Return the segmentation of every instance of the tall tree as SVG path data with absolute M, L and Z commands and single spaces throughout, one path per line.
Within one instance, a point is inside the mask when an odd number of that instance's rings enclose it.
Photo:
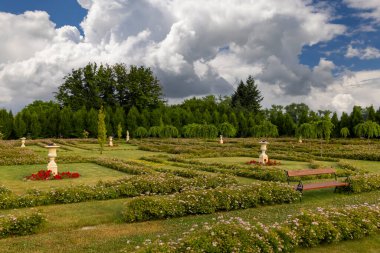
M 231 99 L 232 106 L 237 108 L 241 107 L 256 113 L 260 111 L 261 107 L 261 102 L 263 98 L 260 91 L 255 83 L 255 82 L 252 76 L 248 76 L 245 84 L 242 80 L 239 84 L 236 91 L 235 92 L 232 96 Z
M 104 111 L 102 106 L 99 110 L 98 117 L 98 142 L 100 146 L 100 153 L 102 154 L 107 137 L 107 133 L 105 121 L 105 116 Z

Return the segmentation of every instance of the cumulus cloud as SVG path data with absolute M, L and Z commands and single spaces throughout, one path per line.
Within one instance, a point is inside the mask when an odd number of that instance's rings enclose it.
M 255 76 L 268 104 L 279 103 L 289 98 L 306 98 L 314 91 L 326 92 L 334 81 L 332 73 L 336 66 L 330 61 L 323 59 L 313 68 L 300 64 L 298 57 L 302 52 L 304 46 L 328 41 L 345 32 L 345 26 L 332 23 L 330 12 L 312 5 L 312 1 L 293 0 L 289 1 L 267 0 L 227 0 L 222 3 L 218 0 L 205 0 L 200 2 L 193 0 L 78 0 L 79 4 L 89 12 L 81 23 L 83 37 L 75 27 L 67 26 L 56 29 L 46 12 L 26 12 L 20 15 L 0 13 L 0 24 L 6 28 L 0 35 L 0 106 L 22 106 L 36 99 L 52 99 L 52 94 L 62 82 L 62 78 L 74 68 L 82 67 L 89 62 L 98 62 L 111 64 L 121 62 L 151 67 L 163 84 L 165 95 L 170 99 L 177 100 L 184 97 L 195 95 L 219 94 L 224 95 L 231 94 L 237 83 L 251 74 Z
M 352 45 L 349 45 L 346 52 L 345 57 L 350 58 L 357 57 L 363 60 L 373 59 L 380 58 L 380 50 L 377 50 L 379 49 L 373 47 L 359 48 L 353 48 Z

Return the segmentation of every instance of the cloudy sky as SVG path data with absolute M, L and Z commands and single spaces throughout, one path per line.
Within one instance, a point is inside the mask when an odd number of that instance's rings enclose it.
M 327 109 L 338 111 L 351 111 L 353 104 L 367 106 L 373 104 L 377 109 L 380 105 L 380 0 L 282 0 L 75 0 L 0 0 L 0 108 L 11 109 L 15 112 L 36 99 L 50 100 L 66 74 L 91 62 L 112 64 L 121 62 L 127 64 L 143 65 L 152 68 L 163 86 L 166 97 L 173 103 L 192 96 L 217 95 L 231 95 L 239 81 L 253 75 L 264 97 L 263 106 L 268 107 L 273 104 L 306 103 L 314 110 Z

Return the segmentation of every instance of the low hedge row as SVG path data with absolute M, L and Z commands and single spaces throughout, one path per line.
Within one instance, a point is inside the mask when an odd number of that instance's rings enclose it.
M 0 195 L 0 209 L 4 209 L 39 206 L 43 205 L 58 204 L 75 203 L 93 200 L 103 200 L 130 197 L 145 195 L 162 195 L 194 189 L 206 189 L 219 187 L 237 183 L 234 179 L 224 176 L 205 175 L 189 179 L 178 177 L 171 175 L 158 173 L 153 175 L 136 176 L 115 181 L 109 182 L 100 182 L 95 186 L 86 185 L 74 186 L 62 188 L 54 188 L 49 191 L 30 190 L 27 194 L 21 195 L 17 195 L 8 190 L 4 187 L 1 188 Z
M 128 162 L 115 158 L 97 158 L 92 160 L 92 162 L 96 163 L 96 164 L 116 170 L 129 174 L 138 175 L 150 174 L 154 174 L 156 172 L 155 171 L 140 164 L 131 162 L 129 160 Z
M 269 226 L 259 223 L 252 225 L 238 217 L 234 217 L 226 220 L 222 217 L 214 224 L 205 223 L 203 226 L 193 226 L 189 232 L 185 232 L 183 237 L 168 242 L 164 242 L 157 240 L 147 247 L 139 248 L 136 252 L 163 252 L 258 252 L 294 252 L 296 247 L 313 247 L 321 244 L 361 238 L 375 232 L 379 231 L 380 227 L 380 205 L 360 205 L 341 208 L 325 209 L 319 208 L 315 211 L 307 211 L 295 216 L 290 216 L 283 224 L 276 224 Z
M 219 188 L 207 190 L 189 191 L 168 196 L 162 197 L 137 197 L 128 202 L 123 212 L 123 217 L 126 222 L 133 222 L 184 216 L 194 214 L 200 214 L 213 213 L 219 211 L 224 211 L 251 208 L 259 205 L 287 203 L 290 203 L 300 198 L 300 193 L 296 191 L 291 187 L 286 184 L 270 182 L 256 183 L 248 185 L 238 186 L 234 186 L 227 188 Z
M 380 190 L 380 174 L 365 174 L 363 175 L 359 175 L 350 177 L 349 179 L 350 183 L 349 190 L 352 192 L 356 193 L 367 192 L 371 191 Z
M 45 220 L 41 213 L 34 213 L 29 215 L 16 216 L 14 215 L 0 216 L 0 238 L 3 238 L 11 236 L 22 235 L 27 235 L 35 233 L 41 226 Z

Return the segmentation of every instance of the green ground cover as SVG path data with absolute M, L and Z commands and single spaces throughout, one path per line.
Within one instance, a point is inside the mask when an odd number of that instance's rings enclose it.
M 369 203 L 370 204 L 380 204 L 380 195 L 378 191 L 356 194 L 336 194 L 332 188 L 305 192 L 302 201 L 290 204 L 262 206 L 255 208 L 210 214 L 136 223 L 124 223 L 121 214 L 125 205 L 129 202 L 130 198 L 33 207 L 5 210 L 0 210 L 0 215 L 32 213 L 37 210 L 45 216 L 47 221 L 37 234 L 0 239 L 1 252 L 133 252 L 138 247 L 160 238 L 166 240 L 177 238 L 196 224 L 207 222 L 212 223 L 218 216 L 231 217 L 240 217 L 249 222 L 260 222 L 267 224 L 284 221 L 290 215 L 296 214 L 303 210 L 320 207 L 342 207 L 346 205 Z M 145 139 L 126 144 L 117 141 L 115 147 L 106 147 L 103 157 L 132 161 L 150 168 L 158 168 L 170 170 L 196 171 L 210 176 L 215 173 L 189 169 L 191 164 L 176 163 L 169 159 L 174 157 L 209 164 L 221 163 L 228 165 L 238 165 L 250 169 L 246 162 L 258 158 L 259 146 L 256 139 L 249 139 L 228 139 L 225 146 L 206 140 L 173 140 Z M 70 170 L 81 173 L 81 178 L 58 181 L 24 181 L 23 177 L 46 167 L 46 164 L 18 165 L 0 166 L 0 183 L 16 193 L 23 193 L 30 189 L 48 190 L 52 187 L 61 187 L 80 184 L 95 185 L 99 180 L 114 181 L 131 175 L 86 161 L 87 159 L 99 156 L 98 147 L 95 141 L 67 140 L 67 143 L 58 144 L 64 148 L 59 150 L 57 161 L 60 171 Z M 372 173 L 380 174 L 380 162 L 356 159 L 351 161 L 345 158 L 356 151 L 361 154 L 361 149 L 368 146 L 366 140 L 345 141 L 338 142 L 334 140 L 324 146 L 322 160 L 316 159 L 320 153 L 320 142 L 297 144 L 295 140 L 288 139 L 273 139 L 268 149 L 269 156 L 274 155 L 280 156 L 278 169 L 305 169 L 316 163 L 321 166 L 330 167 L 337 167 L 338 162 L 345 162 Z M 347 241 L 329 245 L 323 245 L 315 248 L 297 249 L 296 252 L 376 252 L 380 246 L 380 234 L 373 234 L 360 240 Z M 39 157 L 47 160 L 47 150 L 37 145 L 32 145 L 27 148 Z M 335 148 L 341 150 L 347 146 L 347 153 L 337 158 L 335 151 L 330 158 L 327 151 Z M 242 184 L 260 181 L 245 177 L 234 177 Z M 374 140 L 374 149 L 371 153 L 379 151 L 378 142 Z M 153 158 L 158 157 L 157 161 L 142 160 L 143 157 Z M 68 157 L 65 163 L 59 164 L 59 158 Z M 289 160 L 283 158 L 288 152 Z M 305 159 L 302 161 L 295 161 L 299 158 Z M 83 158 L 83 163 L 76 162 Z M 223 151 L 227 149 L 230 153 Z

